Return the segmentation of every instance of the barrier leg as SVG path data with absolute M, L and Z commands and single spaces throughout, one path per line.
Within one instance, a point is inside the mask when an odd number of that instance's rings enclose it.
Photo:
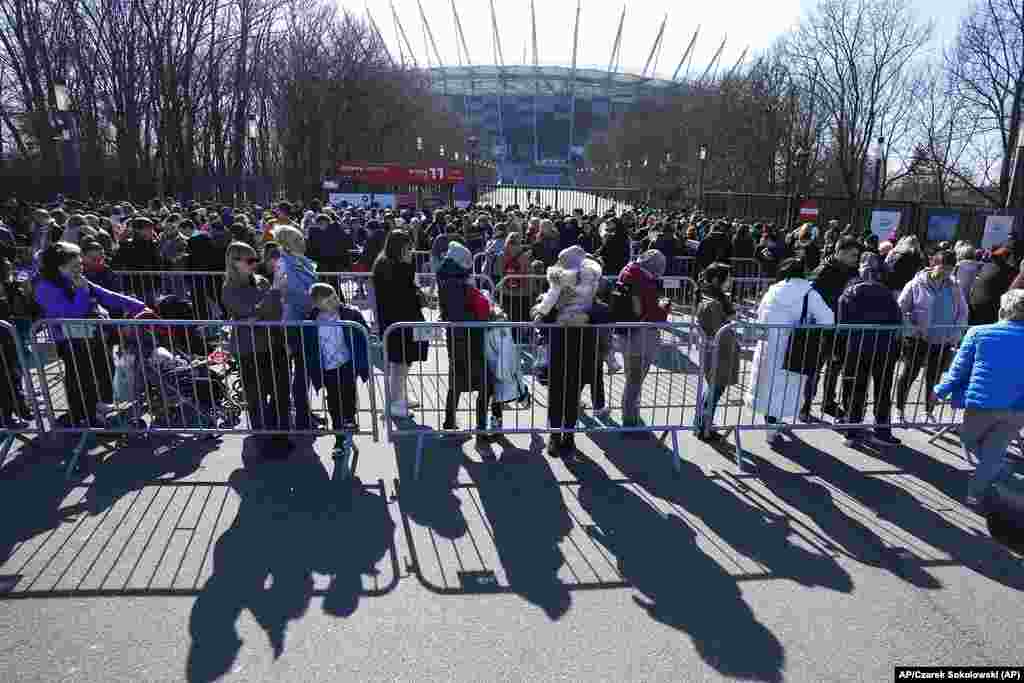
M 677 474 L 681 472 L 682 457 L 679 449 L 678 438 L 678 433 L 675 429 L 671 431 L 673 457 L 672 462 L 674 470 Z
M 737 426 L 734 430 L 734 434 L 736 458 L 737 473 L 742 475 L 743 471 L 742 459 L 743 457 L 743 451 L 741 443 L 741 429 Z
M 957 434 L 957 428 L 954 426 L 948 426 L 942 428 L 933 435 L 928 440 L 929 445 L 934 445 L 936 441 L 948 433 L 952 432 Z
M 419 479 L 421 470 L 423 446 L 424 435 L 422 433 L 417 436 L 417 442 L 413 477 L 415 481 Z
M 65 478 L 70 479 L 72 473 L 76 467 L 81 456 L 87 452 L 95 442 L 91 433 L 86 432 L 81 435 L 79 440 L 72 452 L 71 456 L 65 469 Z

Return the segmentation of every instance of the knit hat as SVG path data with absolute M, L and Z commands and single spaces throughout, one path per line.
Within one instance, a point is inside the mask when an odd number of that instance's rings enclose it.
M 651 249 L 642 253 L 637 259 L 637 264 L 642 268 L 657 277 L 663 276 L 666 269 L 666 258 L 661 251 L 655 249 Z
M 449 260 L 462 269 L 468 272 L 472 272 L 473 262 L 473 257 L 471 253 L 465 246 L 458 242 L 452 241 L 449 245 L 444 260 Z

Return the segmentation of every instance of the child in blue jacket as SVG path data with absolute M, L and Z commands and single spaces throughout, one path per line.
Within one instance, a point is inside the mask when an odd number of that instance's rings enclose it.
M 333 430 L 338 433 L 333 453 L 336 469 L 342 478 L 347 477 L 353 447 L 352 432 L 357 430 L 356 375 L 369 382 L 370 361 L 366 335 L 355 331 L 350 326 L 331 324 L 346 321 L 358 323 L 366 333 L 368 326 L 360 311 L 344 304 L 340 296 L 330 284 L 316 283 L 309 290 L 314 309 L 309 319 L 319 321 L 314 334 L 312 328 L 304 333 L 306 369 L 315 389 L 326 388 L 328 405 Z

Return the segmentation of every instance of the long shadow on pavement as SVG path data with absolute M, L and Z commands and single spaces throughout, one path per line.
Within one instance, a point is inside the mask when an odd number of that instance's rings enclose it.
M 958 564 L 1005 586 L 1024 591 L 1024 578 L 1020 571 L 1020 561 L 981 531 L 971 533 L 925 505 L 920 500 L 903 488 L 881 477 L 863 473 L 850 465 L 798 439 L 778 450 L 784 457 L 806 469 L 873 512 L 881 519 L 905 531 L 911 536 L 949 556 L 951 563 Z M 910 557 L 902 556 L 901 561 L 913 563 L 919 561 L 910 551 Z
M 394 560 L 394 527 L 380 483 L 375 494 L 355 480 L 347 492 L 329 479 L 320 461 L 292 459 L 284 462 L 262 463 L 234 471 L 228 482 L 241 498 L 238 513 L 231 527 L 217 541 L 213 553 L 213 572 L 193 605 L 189 625 L 191 644 L 187 668 L 189 682 L 211 682 L 230 670 L 243 643 L 235 627 L 242 610 L 248 609 L 267 635 L 276 658 L 284 651 L 287 624 L 305 614 L 314 595 L 324 595 L 323 611 L 337 617 L 354 613 L 363 594 L 362 579 L 390 551 Z M 330 586 L 324 591 L 315 590 L 313 572 L 330 576 Z M 393 583 L 380 592 L 393 589 Z
M 820 587 L 849 594 L 855 589 L 851 577 L 825 549 L 813 552 L 793 542 L 793 538 L 799 535 L 788 517 L 750 504 L 706 475 L 699 467 L 685 460 L 678 475 L 673 471 L 665 449 L 653 438 L 642 440 L 624 440 L 614 433 L 590 433 L 588 437 L 603 450 L 608 460 L 628 478 L 652 494 L 700 518 L 705 525 L 739 553 L 762 565 L 775 578 L 790 579 L 806 587 Z
M 549 618 L 558 619 L 568 611 L 571 604 L 570 587 L 559 579 L 558 573 L 565 560 L 558 545 L 573 530 L 573 523 L 562 496 L 562 490 L 540 449 L 528 450 L 505 448 L 500 463 L 489 458 L 480 463 L 466 458 L 464 465 L 478 492 L 482 511 L 488 522 L 494 545 L 506 573 L 510 590 L 542 608 Z
M 765 681 L 781 681 L 785 659 L 783 645 L 773 633 L 758 620 L 743 598 L 736 580 L 697 545 L 697 532 L 675 515 L 663 515 L 638 495 L 612 481 L 601 468 L 586 459 L 566 464 L 580 482 L 579 501 L 595 522 L 591 535 L 616 557 L 621 572 L 646 598 L 633 598 L 653 619 L 689 634 L 702 659 L 724 676 Z

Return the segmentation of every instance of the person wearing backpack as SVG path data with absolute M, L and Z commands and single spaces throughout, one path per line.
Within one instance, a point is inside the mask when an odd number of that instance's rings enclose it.
M 841 324 L 875 325 L 882 326 L 877 329 L 852 330 L 848 332 L 842 375 L 849 380 L 843 383 L 843 411 L 849 424 L 863 423 L 867 398 L 868 381 L 872 383 L 873 397 L 874 427 L 872 436 L 868 437 L 865 430 L 851 430 L 846 433 L 846 445 L 858 445 L 862 440 L 882 448 L 900 445 L 900 440 L 893 436 L 890 426 L 891 398 L 896 362 L 899 358 L 901 330 L 903 316 L 893 292 L 882 282 L 882 262 L 878 255 L 867 251 L 861 257 L 858 275 L 846 287 L 838 301 L 837 321 Z
M 695 315 L 708 342 L 703 364 L 706 385 L 704 400 L 699 419 L 698 439 L 705 442 L 716 442 L 722 437 L 711 428 L 718 402 L 728 387 L 738 383 L 740 350 L 734 331 L 730 328 L 718 336 L 721 329 L 731 322 L 736 314 L 728 293 L 732 267 L 723 263 L 713 263 L 700 274 L 701 298 Z M 713 366 L 711 352 L 711 341 L 717 341 L 718 366 Z
M 666 266 L 665 256 L 657 250 L 648 250 L 640 255 L 635 262 L 628 264 L 619 275 L 613 295 L 613 305 L 612 316 L 619 322 L 665 323 L 668 318 L 670 303 L 665 299 L 658 299 L 658 280 L 664 273 Z M 624 345 L 625 385 L 622 410 L 624 427 L 640 427 L 640 397 L 642 386 L 658 348 L 661 329 L 654 327 L 637 329 L 626 329 Z M 647 432 L 635 431 L 623 434 L 628 438 L 643 438 Z M 627 314 L 626 307 L 627 300 L 630 307 Z

